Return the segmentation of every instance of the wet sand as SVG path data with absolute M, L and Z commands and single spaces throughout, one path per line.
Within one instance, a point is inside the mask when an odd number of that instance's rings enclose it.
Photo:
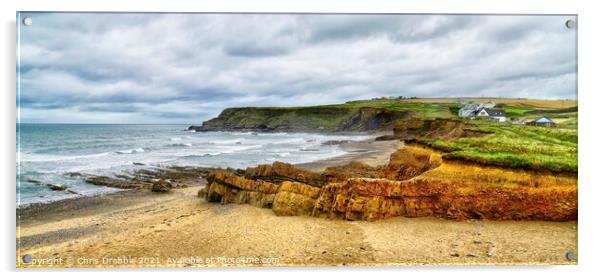
M 179 189 L 167 194 L 157 194 L 146 191 L 134 191 L 37 206 L 22 210 L 17 229 L 17 267 L 112 267 L 135 266 L 263 266 L 318 265 L 322 266 L 345 265 L 528 264 L 576 264 L 576 261 L 567 261 L 565 257 L 568 251 L 577 255 L 577 222 L 507 221 L 455 221 L 432 218 L 395 218 L 374 222 L 332 220 L 303 216 L 277 217 L 272 210 L 233 204 L 224 205 L 208 203 L 196 196 L 203 183 L 199 182 L 197 186 L 185 189 Z M 384 164 L 390 152 L 384 148 L 382 153 L 369 156 L 360 151 L 351 156 L 317 163 L 307 168 L 316 169 L 360 159 L 369 164 Z M 34 264 L 21 264 L 22 255 L 32 255 Z M 373 145 L 399 145 L 396 143 L 374 142 Z
M 323 170 L 328 167 L 344 165 L 352 161 L 358 161 L 375 167 L 387 163 L 391 154 L 400 148 L 403 144 L 402 142 L 397 140 L 391 141 L 380 141 L 369 140 L 365 141 L 360 141 L 344 143 L 339 146 L 347 153 L 341 156 L 309 163 L 297 164 L 298 167 L 318 172 Z

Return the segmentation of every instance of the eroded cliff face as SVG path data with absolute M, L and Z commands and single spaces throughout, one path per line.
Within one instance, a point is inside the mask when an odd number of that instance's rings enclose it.
M 453 139 L 462 137 L 466 137 L 487 135 L 489 132 L 482 131 L 477 128 L 476 125 L 467 123 L 461 120 L 451 119 L 409 119 L 402 122 L 397 122 L 393 130 L 396 138 L 403 140 L 428 139 Z
M 278 108 L 261 107 L 235 108 L 226 109 L 217 117 L 204 122 L 201 126 L 190 126 L 189 130 L 204 131 L 255 130 L 253 131 L 327 131 L 331 132 L 344 131 L 367 131 L 392 129 L 396 122 L 413 116 L 411 112 L 404 112 L 375 108 L 346 108 L 322 106 L 316 107 Z
M 245 203 L 272 209 L 276 215 L 302 215 L 340 219 L 370 221 L 399 216 L 411 217 L 430 216 L 453 219 L 538 220 L 563 221 L 577 219 L 577 185 L 576 176 L 545 174 L 480 166 L 457 162 L 445 162 L 439 153 L 426 148 L 415 146 L 407 146 L 392 155 L 388 165 L 376 168 L 356 163 L 341 167 L 331 168 L 322 173 L 301 170 L 289 164 L 279 163 L 247 169 L 244 177 L 225 171 L 212 171 L 208 177 L 209 186 L 198 194 L 209 202 L 232 203 Z

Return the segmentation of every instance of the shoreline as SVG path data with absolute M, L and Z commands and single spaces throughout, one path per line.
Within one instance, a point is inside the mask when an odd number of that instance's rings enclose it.
M 373 139 L 358 141 L 352 141 L 345 143 L 338 144 L 347 154 L 305 163 L 295 164 L 295 166 L 313 171 L 320 171 L 328 167 L 342 165 L 346 164 L 352 161 L 359 161 L 374 166 L 388 163 L 388 157 L 403 143 L 397 140 L 389 141 L 376 141 Z M 29 215 L 34 215 L 38 212 L 51 211 L 65 211 L 73 208 L 84 207 L 88 204 L 96 204 L 101 203 L 105 200 L 123 196 L 127 197 L 137 195 L 144 191 L 129 189 L 115 189 L 110 192 L 79 196 L 45 202 L 35 202 L 21 205 L 16 207 L 17 217 L 26 217 Z
M 307 163 L 294 164 L 297 167 L 317 172 L 322 171 L 328 167 L 339 166 L 347 164 L 353 161 L 361 162 L 374 167 L 387 164 L 391 154 L 403 146 L 403 142 L 398 140 L 382 141 L 377 141 L 373 139 L 368 140 L 344 143 L 340 144 L 340 146 L 346 153 L 346 154 L 332 158 L 314 161 Z

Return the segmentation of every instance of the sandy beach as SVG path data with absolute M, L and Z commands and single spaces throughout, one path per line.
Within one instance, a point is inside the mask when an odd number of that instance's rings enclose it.
M 566 253 L 571 252 L 577 255 L 577 222 L 509 221 L 495 221 L 479 220 L 457 221 L 434 218 L 393 218 L 374 222 L 333 220 L 304 216 L 284 217 L 276 216 L 273 211 L 246 205 L 209 203 L 196 196 L 205 183 L 201 181 L 193 187 L 175 190 L 166 194 L 158 194 L 147 191 L 130 191 L 34 206 L 19 211 L 17 230 L 17 267 L 43 267 L 212 266 L 398 265 L 479 264 L 575 264 L 577 261 L 566 261 Z M 351 151 L 347 156 L 300 166 L 315 170 L 356 160 L 375 165 L 385 163 L 392 151 L 399 147 L 399 141 L 350 143 L 345 147 Z M 29 265 L 21 262 L 23 255 L 31 255 L 32 261 Z

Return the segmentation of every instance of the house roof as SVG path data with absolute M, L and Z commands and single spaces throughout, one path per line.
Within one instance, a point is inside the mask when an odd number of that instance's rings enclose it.
M 481 109 L 483 110 L 491 117 L 504 117 L 505 115 L 505 111 L 502 109 L 498 109 L 485 108 Z
M 533 122 L 542 123 L 555 123 L 551 119 L 545 116 L 541 116 L 543 117 L 540 117 L 534 120 Z

